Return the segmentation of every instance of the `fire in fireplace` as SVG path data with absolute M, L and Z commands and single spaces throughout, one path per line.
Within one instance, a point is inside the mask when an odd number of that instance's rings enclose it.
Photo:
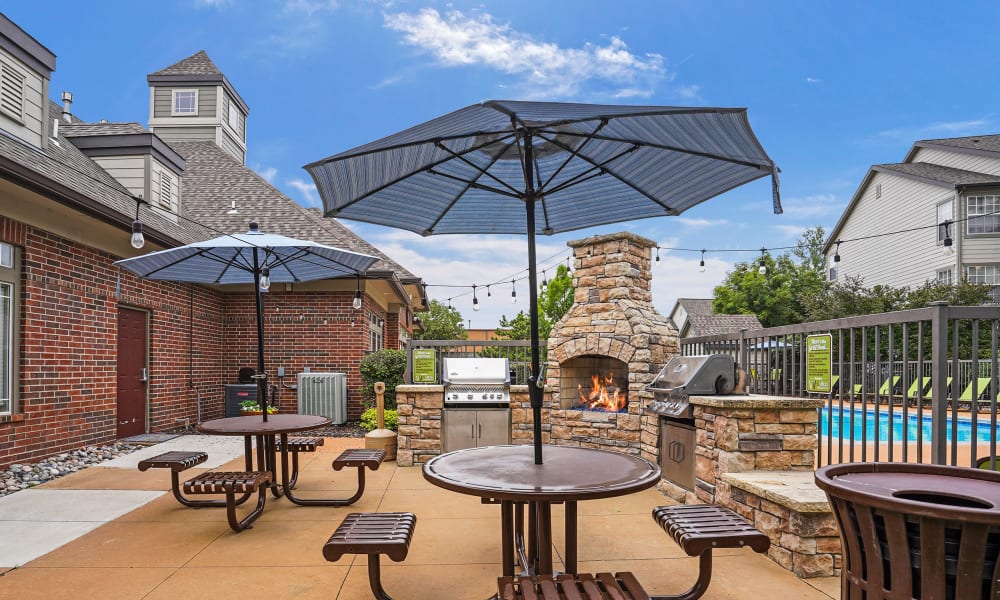
M 562 407 L 566 409 L 584 410 L 602 412 L 627 412 L 628 386 L 628 369 L 624 362 L 610 357 L 584 356 L 571 359 L 560 365 L 560 395 Z

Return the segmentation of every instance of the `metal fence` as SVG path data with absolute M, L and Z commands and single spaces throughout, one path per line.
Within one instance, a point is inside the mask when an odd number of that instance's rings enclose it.
M 435 350 L 435 371 L 438 375 L 438 382 L 441 382 L 442 359 L 450 357 L 493 357 L 508 358 L 512 385 L 527 385 L 530 372 L 530 342 L 526 340 L 452 341 L 448 340 L 410 340 L 406 347 L 407 364 L 405 379 L 406 383 L 412 383 L 413 359 L 413 350 L 421 348 L 430 348 Z M 541 348 L 540 364 L 545 365 L 547 353 L 544 344 Z
M 925 308 L 680 340 L 683 355 L 729 353 L 746 369 L 751 393 L 785 396 L 817 396 L 806 389 L 806 339 L 808 335 L 828 333 L 832 336 L 832 390 L 821 395 L 828 400 L 820 413 L 818 463 L 823 464 L 860 461 L 917 462 L 970 466 L 986 456 L 994 468 L 997 464 L 998 350 L 1000 330 L 1000 307 L 958 307 L 939 302 Z

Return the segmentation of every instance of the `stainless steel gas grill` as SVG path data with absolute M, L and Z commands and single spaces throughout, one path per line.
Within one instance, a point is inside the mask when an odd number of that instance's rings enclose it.
M 695 484 L 694 462 L 695 440 L 694 415 L 689 400 L 690 395 L 706 395 L 729 394 L 733 392 L 737 378 L 735 362 L 730 355 L 714 354 L 716 355 L 680 356 L 674 357 L 665 365 L 646 389 L 652 393 L 654 399 L 646 406 L 646 410 L 661 416 L 660 463 L 662 476 L 693 492 Z
M 507 358 L 444 358 L 442 362 L 444 391 L 444 409 L 442 417 L 442 444 L 445 452 L 466 448 L 510 443 L 510 373 Z
M 443 358 L 443 382 L 445 389 L 445 406 L 459 405 L 463 406 L 472 405 L 481 407 L 484 405 L 509 406 L 510 375 L 507 358 Z

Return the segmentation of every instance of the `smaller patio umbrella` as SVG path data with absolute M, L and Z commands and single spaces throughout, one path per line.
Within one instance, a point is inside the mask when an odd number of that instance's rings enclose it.
M 247 234 L 233 234 L 118 261 L 113 263 L 145 279 L 206 284 L 254 284 L 257 328 L 257 380 L 264 420 L 267 421 L 267 391 L 264 355 L 263 315 L 261 293 L 261 279 L 266 277 L 273 283 L 292 283 L 361 275 L 379 258 L 298 239 L 260 232 L 257 223 L 251 223 Z

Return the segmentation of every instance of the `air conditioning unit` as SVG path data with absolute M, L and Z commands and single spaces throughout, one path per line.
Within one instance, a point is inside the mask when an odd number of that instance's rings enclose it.
M 347 377 L 345 373 L 332 373 L 304 372 L 297 375 L 298 413 L 302 414 L 323 416 L 331 419 L 333 424 L 344 424 L 347 420 Z

